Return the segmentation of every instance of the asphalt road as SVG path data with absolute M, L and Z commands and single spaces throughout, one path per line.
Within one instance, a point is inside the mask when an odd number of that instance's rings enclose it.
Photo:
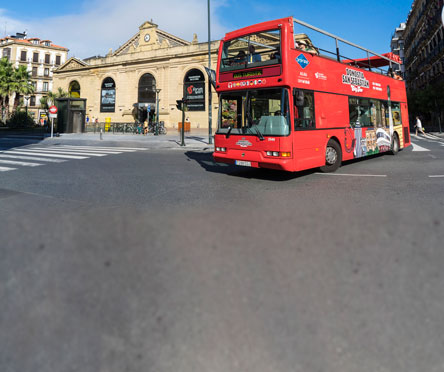
M 347 163 L 334 174 L 319 174 L 316 170 L 292 174 L 214 164 L 210 152 L 187 150 L 131 150 L 111 155 L 115 143 L 104 157 L 88 155 L 85 159 L 64 158 L 64 162 L 43 162 L 38 166 L 17 165 L 15 170 L 0 172 L 0 366 L 1 372 L 120 372 L 124 371 L 197 372 L 255 371 L 345 372 L 444 371 L 444 266 L 443 234 L 444 142 L 438 139 L 414 139 L 416 147 L 403 150 L 396 156 L 385 155 Z M 14 154 L 23 157 L 36 157 L 43 144 L 26 145 L 35 155 Z M 18 145 L 0 143 L 8 151 L 19 151 Z M 94 144 L 88 144 L 90 153 L 101 154 Z M 39 162 L 22 158 L 21 162 Z M 4 169 L 12 164 L 0 163 Z

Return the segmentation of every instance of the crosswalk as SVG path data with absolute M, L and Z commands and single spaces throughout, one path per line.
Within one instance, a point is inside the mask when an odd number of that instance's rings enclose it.
M 91 146 L 59 145 L 48 146 L 34 145 L 8 149 L 6 150 L 0 150 L 0 172 L 6 172 L 16 170 L 22 167 L 36 167 L 52 163 L 62 163 L 71 160 L 81 160 L 91 158 L 96 158 L 108 156 L 147 150 L 146 148 L 128 147 L 113 147 Z

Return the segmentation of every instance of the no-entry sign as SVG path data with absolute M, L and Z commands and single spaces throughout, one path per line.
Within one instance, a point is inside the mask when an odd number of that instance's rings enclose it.
M 56 114 L 58 110 L 56 106 L 52 106 L 49 108 L 49 112 L 52 114 Z

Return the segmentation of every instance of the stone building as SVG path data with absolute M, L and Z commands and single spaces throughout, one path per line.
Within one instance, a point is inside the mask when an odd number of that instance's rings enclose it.
M 408 92 L 417 89 L 422 89 L 433 83 L 440 82 L 444 82 L 444 31 L 441 16 L 443 4 L 443 0 L 415 0 L 410 11 L 403 34 L 404 43 L 405 67 L 405 74 Z
M 40 99 L 53 89 L 53 71 L 65 63 L 67 58 L 68 50 L 67 48 L 53 44 L 51 40 L 41 40 L 35 37 L 27 38 L 25 33 L 18 33 L 14 36 L 10 36 L 0 39 L 0 57 L 7 57 L 16 69 L 20 65 L 25 65 L 31 75 L 32 81 L 35 87 L 35 93 L 24 99 L 24 103 L 28 108 L 28 112 L 33 116 L 36 121 L 40 118 L 40 114 L 45 114 L 40 108 Z M 16 98 L 14 95 L 10 102 L 11 106 Z
M 86 113 L 89 118 L 103 122 L 110 118 L 113 123 L 134 122 L 133 113 L 137 111 L 142 117 L 148 115 L 153 119 L 159 114 L 159 120 L 164 121 L 166 126 L 172 128 L 177 127 L 182 118 L 182 112 L 176 108 L 176 101 L 185 97 L 190 101 L 186 115 L 193 128 L 208 128 L 208 77 L 204 69 L 208 66 L 208 43 L 199 43 L 196 36 L 189 42 L 159 29 L 157 25 L 151 22 L 144 22 L 134 36 L 113 52 L 111 49 L 105 57 L 93 57 L 82 60 L 74 58 L 70 59 L 54 73 L 54 89 L 61 88 L 70 92 L 73 97 L 87 98 Z M 216 69 L 219 41 L 211 42 L 212 69 Z M 213 128 L 216 128 L 217 100 L 216 95 L 213 91 Z

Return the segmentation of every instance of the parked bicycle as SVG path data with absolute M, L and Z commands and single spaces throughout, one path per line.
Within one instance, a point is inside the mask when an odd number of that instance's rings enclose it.
M 159 121 L 161 122 L 153 122 L 148 124 L 148 133 L 151 133 L 156 134 L 156 125 L 157 127 L 157 133 L 160 135 L 166 135 L 167 133 L 167 129 L 166 129 L 163 121 Z

